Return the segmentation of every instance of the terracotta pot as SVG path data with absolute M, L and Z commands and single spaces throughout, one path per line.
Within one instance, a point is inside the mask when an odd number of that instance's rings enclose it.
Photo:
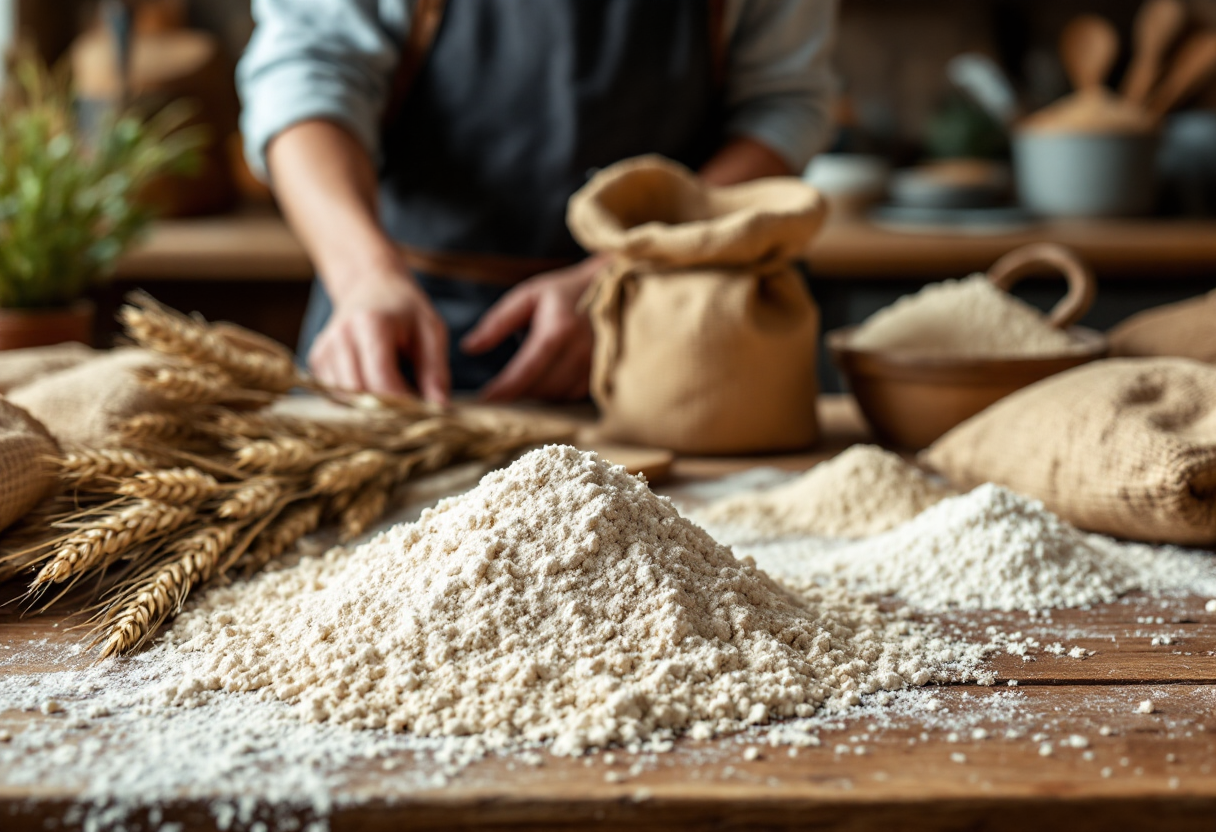
M 0 309 L 0 350 L 8 350 L 51 345 L 75 341 L 91 346 L 95 307 L 91 302 L 80 300 L 67 307 L 43 309 Z

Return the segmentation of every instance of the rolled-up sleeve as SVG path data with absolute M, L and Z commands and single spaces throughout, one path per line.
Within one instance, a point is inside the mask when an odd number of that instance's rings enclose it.
M 376 159 L 379 154 L 379 125 L 398 58 L 400 32 L 390 31 L 393 23 L 403 27 L 406 20 L 386 21 L 380 12 L 378 0 L 254 0 L 253 7 L 256 28 L 238 67 L 237 80 L 242 102 L 241 125 L 248 163 L 259 176 L 266 178 L 266 147 L 275 136 L 295 124 L 310 119 L 330 119 L 348 128 Z
M 801 171 L 813 156 L 829 143 L 832 133 L 831 108 L 836 89 L 831 59 L 837 12 L 837 0 L 737 0 L 728 57 L 726 98 L 728 134 L 751 136 L 777 151 L 795 171 Z

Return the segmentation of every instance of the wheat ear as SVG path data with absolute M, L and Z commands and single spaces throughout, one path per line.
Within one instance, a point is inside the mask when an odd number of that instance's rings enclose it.
M 191 590 L 211 577 L 225 552 L 232 546 L 244 524 L 229 523 L 204 528 L 185 536 L 170 547 L 170 559 L 161 564 L 131 595 L 130 599 L 114 616 L 101 651 L 101 658 L 128 652 L 144 644 L 164 621 L 179 610 Z
M 316 529 L 320 522 L 322 514 L 322 502 L 314 500 L 290 506 L 284 510 L 280 516 L 257 536 L 240 562 L 247 576 L 261 569 L 267 564 L 281 555 L 302 538 Z
M 50 553 L 50 560 L 35 577 L 32 588 L 49 583 L 58 583 L 93 568 L 106 566 L 137 544 L 169 533 L 189 520 L 195 513 L 193 508 L 145 500 L 140 500 L 121 509 L 115 513 L 92 519 L 75 527 L 71 534 L 55 546 Z
M 348 456 L 326 462 L 317 467 L 313 475 L 313 481 L 316 488 L 320 493 L 331 494 L 357 489 L 368 482 L 390 466 L 392 459 L 388 454 L 377 450 L 363 450 Z
M 193 421 L 187 418 L 185 414 L 154 412 L 144 412 L 136 415 L 126 420 L 118 426 L 118 432 L 125 441 L 136 444 L 148 442 L 176 442 L 194 437 L 196 433 Z
M 120 317 L 128 334 L 139 344 L 160 353 L 179 356 L 193 363 L 217 365 L 243 385 L 270 392 L 281 393 L 311 382 L 300 374 L 290 358 L 272 353 L 243 348 L 208 325 L 164 307 L 145 294 L 135 293 L 129 298 L 130 304 L 120 309 Z
M 284 489 L 276 479 L 267 477 L 258 477 L 246 481 L 234 490 L 218 507 L 216 512 L 219 517 L 229 519 L 247 519 L 266 514 L 271 511 L 282 495 Z
M 179 505 L 187 505 L 201 502 L 219 491 L 219 484 L 213 476 L 195 468 L 171 468 L 162 470 L 139 473 L 132 478 L 121 481 L 116 489 L 115 493 L 131 497 Z
M 61 477 L 76 486 L 108 478 L 116 479 L 135 475 L 159 467 L 157 459 L 146 454 L 123 449 L 82 449 L 70 453 L 61 459 L 56 459 Z
M 269 473 L 278 473 L 309 470 L 321 460 L 317 449 L 310 442 L 296 437 L 286 436 L 241 442 L 234 455 L 236 466 L 243 470 L 254 470 Z
M 339 518 L 342 541 L 348 541 L 357 537 L 369 528 L 384 512 L 388 497 L 388 488 L 382 482 L 374 482 L 363 489 L 341 512 Z

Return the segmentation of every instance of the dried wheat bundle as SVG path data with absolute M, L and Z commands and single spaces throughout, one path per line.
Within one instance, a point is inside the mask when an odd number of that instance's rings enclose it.
M 459 461 L 492 459 L 530 444 L 567 438 L 564 428 L 536 420 L 508 419 L 443 409 L 408 398 L 353 397 L 325 389 L 300 371 L 287 350 L 243 329 L 185 316 L 137 293 L 119 314 L 130 338 L 167 358 L 164 365 L 138 370 L 136 380 L 176 408 L 136 414 L 122 425 L 123 447 L 76 450 L 57 461 L 64 491 L 14 533 L 0 540 L 0 577 L 17 570 L 33 572 L 30 594 L 94 578 L 100 598 L 94 631 L 103 656 L 125 653 L 144 645 L 198 586 L 236 570 L 248 576 L 272 562 L 324 523 L 333 523 L 343 540 L 361 535 L 384 514 L 394 490 L 407 481 Z M 290 389 L 303 387 L 343 404 L 343 418 L 327 420 L 267 411 L 266 406 Z

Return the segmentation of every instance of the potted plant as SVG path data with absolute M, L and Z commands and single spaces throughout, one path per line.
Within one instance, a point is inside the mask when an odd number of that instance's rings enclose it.
M 93 308 L 84 293 L 111 274 L 117 260 L 151 220 L 150 209 L 139 200 L 140 191 L 158 175 L 188 171 L 195 165 L 202 138 L 198 131 L 180 129 L 192 113 L 184 103 L 174 103 L 147 119 L 130 112 L 101 117 L 89 130 L 83 130 L 66 72 L 51 72 L 38 60 L 23 57 L 14 68 L 0 121 L 0 350 L 76 341 L 91 342 Z

